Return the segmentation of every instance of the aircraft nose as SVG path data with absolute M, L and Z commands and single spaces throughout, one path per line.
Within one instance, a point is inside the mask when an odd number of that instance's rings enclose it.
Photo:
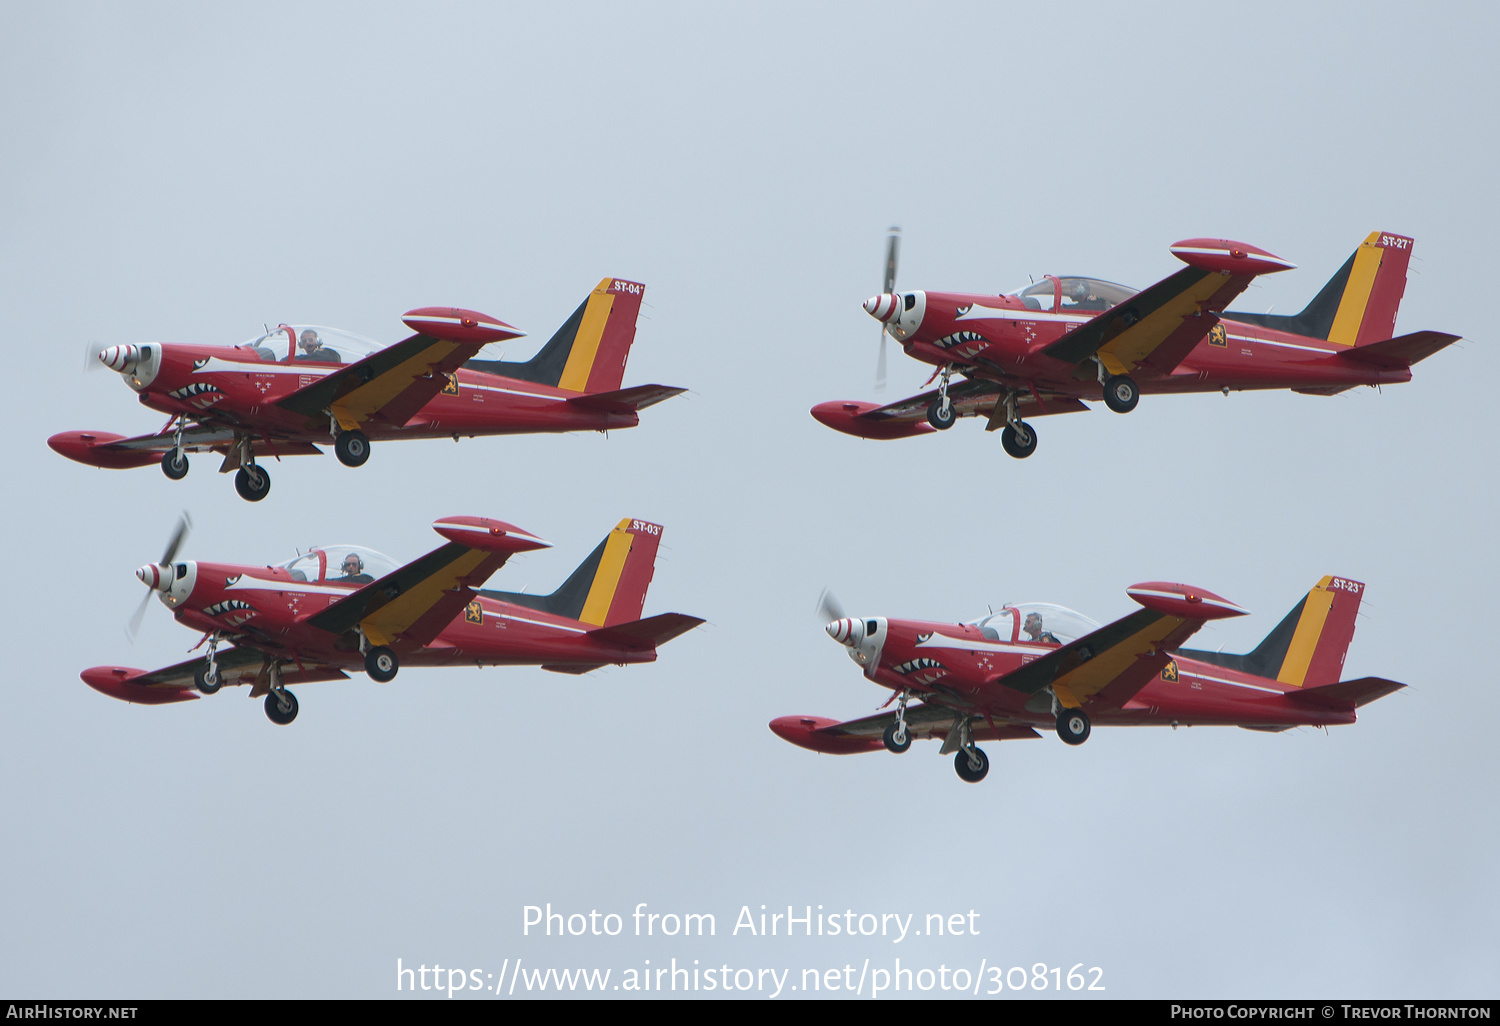
M 843 618 L 827 624 L 825 630 L 831 638 L 847 646 L 857 645 L 862 634 L 862 622 L 851 618 Z
M 140 358 L 140 349 L 136 344 L 110 346 L 104 349 L 97 354 L 99 361 L 112 370 L 124 373 L 132 363 L 138 362 Z
M 889 322 L 898 311 L 899 305 L 898 297 L 889 293 L 871 297 L 862 304 L 865 311 L 881 322 Z
M 149 564 L 138 568 L 135 573 L 138 578 L 151 589 L 164 592 L 168 590 L 172 579 L 165 567 L 155 564 Z

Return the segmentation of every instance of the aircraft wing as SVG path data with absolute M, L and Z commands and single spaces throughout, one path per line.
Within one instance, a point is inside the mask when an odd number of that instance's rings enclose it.
M 1170 651 L 1179 647 L 1201 627 L 1206 620 L 1172 615 L 1145 607 L 995 679 L 997 683 L 1031 696 L 1050 686 L 1064 705 L 1072 707 L 1085 700 L 1100 708 L 1120 708 L 1171 662 Z
M 329 374 L 278 401 L 278 406 L 320 422 L 330 411 L 346 431 L 375 416 L 399 428 L 448 385 L 448 377 L 483 347 L 484 341 L 458 342 L 419 333 Z
M 150 465 L 175 446 L 175 433 L 170 431 L 132 437 L 103 432 L 75 432 L 53 435 L 48 441 L 53 449 L 71 459 L 96 467 L 123 469 Z M 182 446 L 188 452 L 214 451 L 228 453 L 236 441 L 237 433 L 233 427 L 214 423 L 193 425 L 183 431 Z M 311 443 L 284 439 L 273 441 L 257 436 L 252 443 L 255 456 L 277 456 L 318 454 L 322 451 Z
M 395 641 L 418 647 L 428 644 L 475 599 L 475 590 L 505 563 L 512 552 L 546 545 L 519 532 L 513 535 L 518 544 L 506 550 L 476 547 L 484 542 L 481 535 L 473 546 L 454 539 L 305 619 L 305 623 L 336 635 L 360 627 L 372 644 L 389 646 Z M 444 532 L 446 538 L 461 533 Z
M 82 679 L 95 689 L 114 698 L 140 704 L 164 704 L 198 698 L 193 674 L 204 662 L 204 657 L 197 657 L 156 671 L 144 671 L 123 667 L 96 667 L 82 672 Z M 231 647 L 217 653 L 216 661 L 222 685 L 261 684 L 266 664 L 265 656 L 258 650 L 247 647 Z M 347 678 L 347 674 L 335 667 L 303 659 L 296 665 L 287 667 L 282 675 L 284 684 L 294 684 Z
M 1040 350 L 1048 356 L 1070 363 L 1079 363 L 1096 354 L 1109 372 L 1121 375 L 1143 367 L 1160 374 L 1169 374 L 1219 321 L 1217 314 L 1244 291 L 1256 275 L 1252 273 L 1227 274 L 1190 265 L 1087 322 Z
M 828 402 L 814 408 L 813 415 L 823 423 L 840 431 L 870 438 L 895 438 L 933 431 L 926 418 L 927 408 L 938 395 L 938 390 L 934 389 L 882 406 L 857 402 Z M 975 378 L 950 383 L 948 397 L 959 416 L 991 416 L 991 430 L 1004 424 L 1003 415 L 997 422 L 992 415 L 998 407 L 997 402 L 1007 390 L 994 382 Z M 1017 395 L 1017 412 L 1027 418 L 1060 413 L 1088 411 L 1087 405 L 1072 397 L 1043 391 L 1039 402 L 1035 393 Z
M 945 739 L 957 721 L 971 714 L 931 703 L 920 703 L 907 707 L 906 716 L 909 732 L 917 739 L 928 738 Z M 881 739 L 885 731 L 895 720 L 895 711 L 888 711 L 858 719 L 830 725 L 816 732 L 838 738 Z M 1032 728 L 1024 725 L 998 723 L 992 727 L 982 719 L 971 724 L 975 741 L 1032 738 L 1041 736 Z

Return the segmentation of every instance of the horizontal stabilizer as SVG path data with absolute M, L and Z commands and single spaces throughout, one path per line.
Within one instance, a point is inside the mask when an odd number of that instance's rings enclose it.
M 621 390 L 593 393 L 574 397 L 567 400 L 569 405 L 587 409 L 613 413 L 631 413 L 648 407 L 685 392 L 685 388 L 652 384 L 637 386 Z
M 1339 354 L 1342 358 L 1392 368 L 1409 367 L 1459 340 L 1461 336 L 1433 331 L 1421 331 L 1397 337 L 1362 345 L 1343 351 Z
M 587 636 L 602 642 L 634 648 L 650 649 L 665 643 L 691 630 L 706 621 L 700 618 L 678 613 L 667 613 L 647 618 L 596 629 L 589 632 Z
M 1334 683 L 1285 693 L 1287 698 L 1302 703 L 1332 709 L 1342 709 L 1357 708 L 1393 693 L 1405 687 L 1402 683 L 1376 677 L 1367 677 Z

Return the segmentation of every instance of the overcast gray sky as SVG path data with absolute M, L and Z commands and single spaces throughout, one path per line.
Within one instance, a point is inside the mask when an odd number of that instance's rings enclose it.
M 0 301 L 11 342 L 6 398 L 8 713 L 0 724 L 0 992 L 46 997 L 395 997 L 396 962 L 501 975 L 504 965 L 624 970 L 677 964 L 801 970 L 1100 966 L 1107 997 L 1494 997 L 1500 962 L 1492 625 L 1497 564 L 1494 380 L 1496 13 L 1491 5 L 1123 5 L 119 4 L 0 4 Z M 878 331 L 859 303 L 879 288 L 884 230 L 903 226 L 902 287 L 1004 291 L 1043 273 L 1083 273 L 1142 287 L 1175 270 L 1170 243 L 1202 234 L 1253 242 L 1300 266 L 1256 284 L 1239 305 L 1294 313 L 1373 229 L 1412 235 L 1417 245 L 1397 331 L 1439 329 L 1467 337 L 1417 368 L 1412 384 L 1327 399 L 1276 393 L 1146 399 L 1126 418 L 1103 411 L 1040 421 L 1037 455 L 1015 462 L 973 421 L 942 436 L 875 444 L 832 433 L 807 416 L 816 401 L 872 397 Z M 156 557 L 182 508 L 196 521 L 185 557 L 272 563 L 314 543 L 359 542 L 405 560 L 431 549 L 439 516 L 489 514 L 539 533 L 557 548 L 512 561 L 495 586 L 550 591 L 622 515 L 667 525 L 647 614 L 681 610 L 711 623 L 663 648 L 659 663 L 568 678 L 534 669 L 404 670 L 392 686 L 366 680 L 301 687 L 299 721 L 278 729 L 242 691 L 154 709 L 110 701 L 77 679 L 87 665 L 167 666 L 198 639 L 154 605 L 134 646 L 122 630 L 142 591 L 133 568 Z M 1198 635 L 1197 645 L 1246 651 L 1326 572 L 1369 584 L 1346 672 L 1409 682 L 1346 728 L 1267 735 L 1228 728 L 1101 730 L 1077 750 L 1055 739 L 989 745 L 990 778 L 969 787 L 926 741 L 904 756 L 823 757 L 787 745 L 765 727 L 781 714 L 864 715 L 885 699 L 822 632 L 813 605 L 826 584 L 857 614 L 964 619 L 1006 601 L 1059 601 L 1102 621 L 1130 612 L 1129 584 L 1165 578 L 1212 589 L 1255 613 Z M 56 457 L 44 440 L 61 429 L 155 430 L 117 375 L 80 371 L 86 342 L 240 341 L 279 321 L 332 324 L 393 343 L 405 309 L 446 303 L 484 310 L 531 333 L 507 352 L 524 358 L 609 274 L 648 284 L 626 381 L 691 388 L 618 434 L 382 444 L 358 472 L 325 457 L 287 460 L 263 504 L 242 503 L 206 457 L 178 484 L 154 470 L 95 471 Z M 758 938 L 731 931 L 742 906 L 877 914 L 977 913 L 978 937 Z M 524 906 L 625 915 L 619 938 L 523 937 Z M 630 937 L 637 904 L 716 916 L 715 938 Z M 927 370 L 893 351 L 888 399 L 918 391 Z

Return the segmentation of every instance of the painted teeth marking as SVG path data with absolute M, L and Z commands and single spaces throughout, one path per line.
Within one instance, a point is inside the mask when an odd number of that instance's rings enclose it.
M 921 657 L 901 664 L 893 668 L 895 673 L 903 676 L 907 676 L 920 671 L 939 671 L 933 675 L 924 675 L 926 679 L 920 680 L 923 684 L 947 675 L 947 670 L 939 661 L 926 657 Z
M 961 331 L 950 334 L 931 343 L 937 348 L 945 350 L 961 343 L 979 343 L 982 348 L 988 341 L 980 334 L 969 331 Z
M 231 599 L 214 603 L 203 610 L 204 614 L 210 617 L 218 617 L 232 612 L 243 611 L 250 615 L 254 615 L 254 607 L 243 601 L 235 599 Z M 245 619 L 250 618 L 246 615 Z
M 206 382 L 194 382 L 169 393 L 170 397 L 179 401 L 192 401 L 194 405 L 201 409 L 213 404 L 224 397 L 222 392 L 214 385 Z

